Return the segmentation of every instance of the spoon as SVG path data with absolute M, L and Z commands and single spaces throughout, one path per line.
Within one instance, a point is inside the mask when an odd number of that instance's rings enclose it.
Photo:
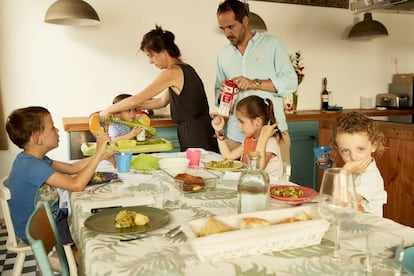
M 154 234 L 144 234 L 137 237 L 125 239 L 120 239 L 121 242 L 124 242 L 136 240 L 153 236 L 158 236 L 171 238 L 174 237 L 180 233 L 181 233 L 180 225 L 176 227 L 163 234 L 158 234 L 160 233 Z

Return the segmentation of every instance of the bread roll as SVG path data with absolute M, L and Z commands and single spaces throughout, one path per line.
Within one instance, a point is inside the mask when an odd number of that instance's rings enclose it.
M 270 221 L 260 218 L 252 217 L 248 217 L 246 218 L 240 218 L 239 221 L 239 225 L 240 229 L 244 229 L 257 228 L 261 227 L 268 226 L 271 224 Z
M 206 224 L 202 230 L 200 231 L 199 236 L 202 237 L 214 234 L 219 233 L 225 232 L 233 230 L 233 228 L 222 222 L 218 220 L 213 217 L 209 217 Z

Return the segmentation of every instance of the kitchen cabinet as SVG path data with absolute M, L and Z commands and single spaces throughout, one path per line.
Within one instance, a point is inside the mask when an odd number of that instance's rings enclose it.
M 384 185 L 388 195 L 387 202 L 384 206 L 384 216 L 402 224 L 409 226 L 414 227 L 414 214 L 412 211 L 414 208 L 414 162 L 413 158 L 414 154 L 414 124 L 383 122 L 379 122 L 379 125 L 386 138 L 386 150 L 383 156 L 376 158 L 376 162 L 379 169 L 384 180 Z M 328 145 L 331 132 L 334 121 L 320 121 L 319 145 Z M 339 167 L 343 164 L 337 158 Z M 322 171 L 319 174 L 319 183 L 321 179 Z
M 317 190 L 317 180 L 318 182 L 317 168 L 314 159 L 313 149 L 318 146 L 318 139 L 319 125 L 318 121 L 298 121 L 296 122 L 288 122 L 288 125 L 291 142 L 291 147 L 290 151 L 292 172 L 291 170 L 291 181 Z
M 180 145 L 178 140 L 177 131 L 177 127 L 175 126 L 168 126 L 164 127 L 157 127 L 156 130 L 156 138 L 163 138 L 169 141 L 173 144 L 173 152 L 180 152 Z

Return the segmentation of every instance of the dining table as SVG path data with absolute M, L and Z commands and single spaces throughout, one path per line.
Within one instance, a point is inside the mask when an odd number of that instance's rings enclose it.
M 203 150 L 200 166 L 191 170 L 192 174 L 201 176 L 208 184 L 205 189 L 197 192 L 183 194 L 182 205 L 178 210 L 163 210 L 162 199 L 159 189 L 160 183 L 170 181 L 174 177 L 164 170 L 142 171 L 131 170 L 126 173 L 118 173 L 110 162 L 100 161 L 97 171 L 118 174 L 117 178 L 105 183 L 89 186 L 83 192 L 72 192 L 69 197 L 70 205 L 69 225 L 75 243 L 80 252 L 80 258 L 78 270 L 79 275 L 93 276 L 98 275 L 239 275 L 364 275 L 366 264 L 366 235 L 372 232 L 390 232 L 400 235 L 404 240 L 404 246 L 408 247 L 414 245 L 414 229 L 385 218 L 366 213 L 359 212 L 349 221 L 342 223 L 340 241 L 340 253 L 350 257 L 351 263 L 344 265 L 336 265 L 325 261 L 334 251 L 335 229 L 331 225 L 318 243 L 308 246 L 221 259 L 207 260 L 200 258 L 190 240 L 184 232 L 172 237 L 160 235 L 178 226 L 183 227 L 192 221 L 210 216 L 228 216 L 237 215 L 237 181 L 240 171 L 225 171 L 208 169 L 203 165 L 210 161 L 223 159 L 218 153 Z M 93 224 L 93 217 L 98 218 L 101 212 L 116 208 L 131 206 L 151 207 L 168 218 L 164 221 L 144 234 L 160 234 L 137 239 L 143 233 L 122 233 L 106 231 L 106 221 L 98 220 Z M 268 210 L 288 210 L 286 208 L 317 207 L 317 197 L 300 204 L 288 203 L 270 198 Z M 185 157 L 185 152 L 165 152 L 151 154 L 159 158 Z M 270 186 L 302 183 L 292 183 L 284 179 L 270 179 Z

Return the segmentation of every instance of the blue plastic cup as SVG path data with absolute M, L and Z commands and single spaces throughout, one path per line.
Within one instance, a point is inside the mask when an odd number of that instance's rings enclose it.
M 116 153 L 115 155 L 115 159 L 118 173 L 122 173 L 129 172 L 131 159 L 132 157 L 132 153 L 128 152 L 124 152 L 120 153 Z
M 315 160 L 316 163 L 320 169 L 326 169 L 331 167 L 332 165 L 332 161 L 330 157 L 330 153 L 331 149 L 329 146 L 324 146 L 320 147 L 314 148 L 314 152 Z

